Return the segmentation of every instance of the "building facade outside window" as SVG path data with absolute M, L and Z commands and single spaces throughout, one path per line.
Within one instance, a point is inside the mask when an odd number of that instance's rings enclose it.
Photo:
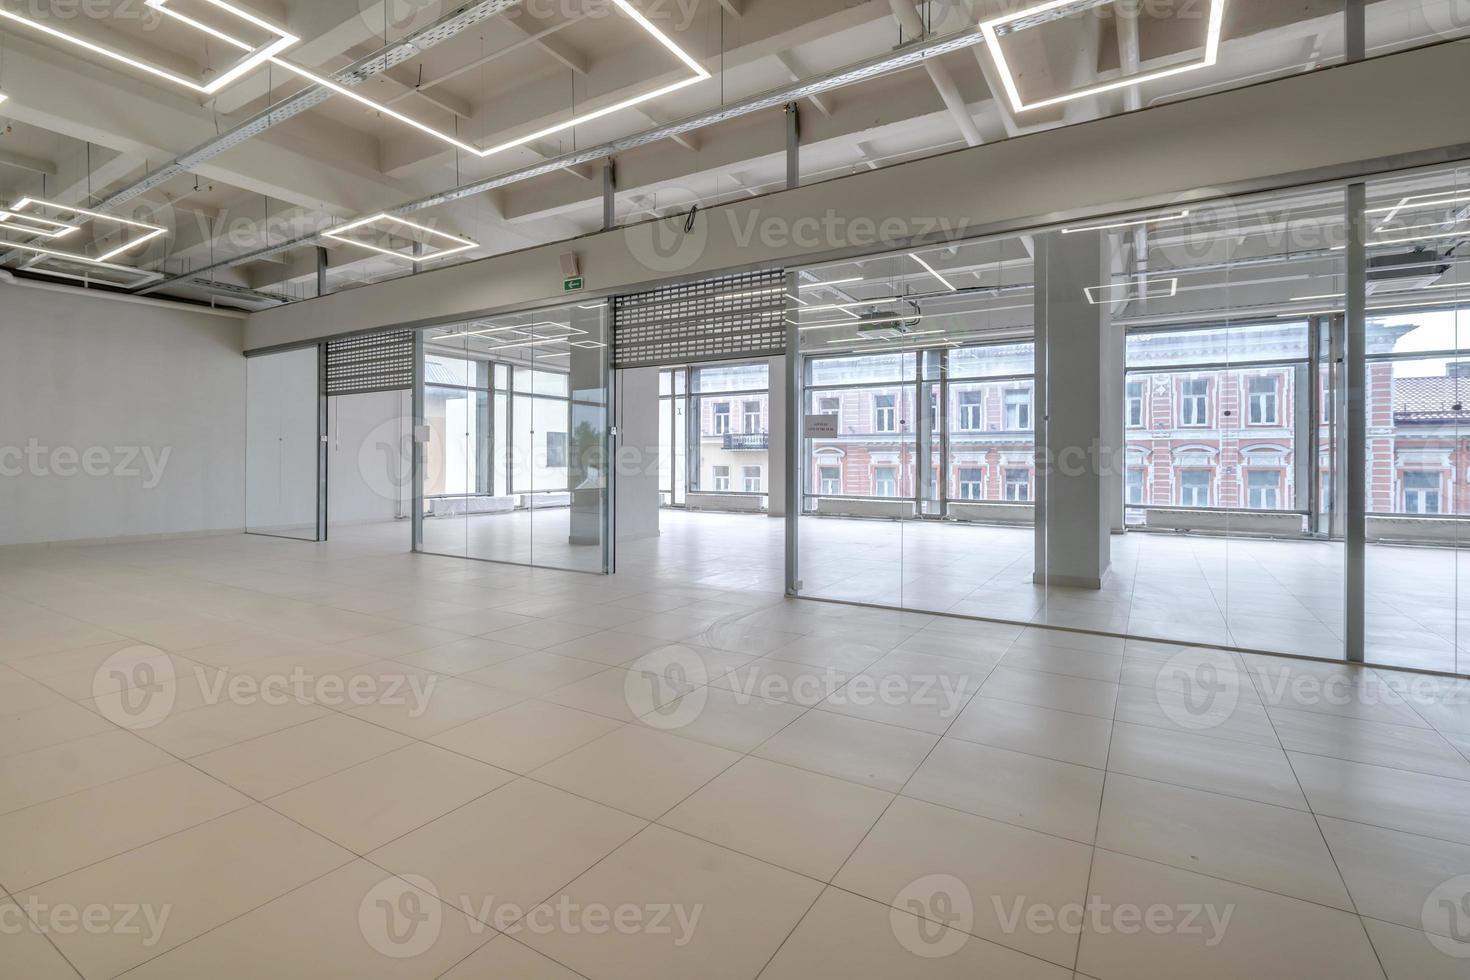
M 743 405 L 743 434 L 756 434 L 765 432 L 763 417 L 763 404 L 758 401 L 746 401 Z
M 984 397 L 982 391 L 963 391 L 958 394 L 959 402 L 959 414 L 957 422 L 957 428 L 966 432 L 981 431 L 984 427 Z
M 1010 468 L 1005 471 L 1005 500 L 1009 502 L 1029 502 L 1031 498 L 1031 483 L 1029 470 Z
M 984 471 L 979 468 L 968 467 L 961 469 L 959 481 L 960 499 L 968 501 L 978 501 L 984 499 Z
M 693 492 L 764 493 L 764 473 L 769 465 L 769 368 L 766 362 L 750 363 L 723 363 L 689 368 L 692 422 L 698 428 L 689 434 L 694 458 L 690 464 Z M 745 475 L 752 471 L 757 473 L 754 490 Z
M 759 493 L 763 491 L 762 480 L 762 468 L 758 466 L 744 466 L 743 471 L 743 493 Z
M 1261 510 L 1280 510 L 1280 491 L 1282 475 L 1279 471 L 1251 471 L 1248 475 L 1248 498 L 1247 505 L 1250 509 Z
M 713 490 L 717 492 L 726 492 L 730 490 L 730 468 L 727 466 L 717 465 L 712 467 L 713 475 Z
M 842 471 L 840 466 L 821 466 L 819 470 L 819 492 L 825 496 L 835 496 L 843 494 L 841 475 Z
M 1423 472 L 1406 472 L 1402 474 L 1403 496 L 1403 513 L 1415 515 L 1438 515 L 1442 513 L 1442 481 L 1439 473 Z
M 1211 506 L 1211 484 L 1212 476 L 1209 471 L 1197 470 L 1187 470 L 1180 473 L 1180 492 L 1179 505 L 1187 507 L 1206 508 Z
M 876 432 L 889 433 L 897 431 L 897 412 L 895 395 L 875 395 L 874 428 Z
M 874 495 L 878 497 L 898 497 L 897 467 L 877 467 L 874 471 Z
M 1180 425 L 1190 427 L 1205 427 L 1209 422 L 1208 410 L 1209 380 L 1201 378 L 1187 378 L 1180 382 Z
M 1268 375 L 1249 378 L 1249 424 L 1255 426 L 1278 426 L 1278 387 L 1276 378 Z
M 1126 410 L 1127 426 L 1131 428 L 1141 428 L 1144 424 L 1144 395 L 1145 383 L 1136 381 L 1126 383 Z
M 1029 389 L 1012 389 L 1006 391 L 1005 398 L 1006 422 L 1006 429 L 1013 431 L 1026 431 L 1031 429 L 1031 393 Z

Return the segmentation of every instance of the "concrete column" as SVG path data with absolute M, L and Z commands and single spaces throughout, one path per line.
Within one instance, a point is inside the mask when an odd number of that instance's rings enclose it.
M 607 466 L 602 454 L 607 427 L 607 351 L 605 347 L 571 347 L 569 387 L 571 399 L 568 454 L 571 507 L 569 541 L 572 545 L 595 546 L 602 542 L 602 497 L 607 485 Z M 573 308 L 571 325 L 585 332 L 583 339 L 600 343 L 605 341 L 604 306 L 591 309 Z
M 1083 290 L 1110 282 L 1107 235 L 1099 231 L 1073 234 L 1054 232 L 1036 237 L 1035 272 L 1036 373 L 1038 406 L 1036 503 L 1037 509 L 1035 581 L 1040 584 L 1099 589 L 1109 567 L 1115 500 L 1121 508 L 1121 489 L 1111 490 L 1109 483 L 1122 480 L 1109 442 L 1121 442 L 1122 389 L 1120 351 L 1107 304 L 1091 304 Z M 1116 428 L 1106 423 L 1114 414 L 1120 417 Z
M 616 441 L 615 468 L 617 487 L 615 496 L 617 537 L 619 541 L 656 537 L 660 532 L 659 447 L 659 416 L 658 367 L 625 370 L 617 372 L 618 395 L 616 400 L 618 436 Z
M 767 489 L 769 497 L 768 516 L 775 518 L 785 517 L 786 511 L 786 490 L 787 468 L 786 458 L 788 397 L 785 371 L 788 359 L 783 355 L 768 358 L 769 406 L 768 412 L 769 454 L 767 481 Z

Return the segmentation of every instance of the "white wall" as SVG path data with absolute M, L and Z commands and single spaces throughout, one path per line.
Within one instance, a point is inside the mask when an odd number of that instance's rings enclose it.
M 0 545 L 242 529 L 244 522 L 245 363 L 241 318 L 68 291 L 0 283 Z

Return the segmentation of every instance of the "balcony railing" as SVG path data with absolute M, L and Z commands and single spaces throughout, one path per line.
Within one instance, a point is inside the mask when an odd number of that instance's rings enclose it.
M 769 433 L 724 433 L 723 438 L 723 448 L 728 451 L 767 451 L 769 447 Z

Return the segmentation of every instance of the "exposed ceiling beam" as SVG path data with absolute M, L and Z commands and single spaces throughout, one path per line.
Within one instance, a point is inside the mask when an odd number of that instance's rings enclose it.
M 804 73 L 798 68 L 790 54 L 784 53 L 777 53 L 775 57 L 782 67 L 789 81 L 798 82 L 804 77 Z M 832 114 L 825 101 L 821 96 L 813 95 L 806 100 L 823 115 L 830 118 Z
M 509 15 L 504 20 L 506 27 L 519 36 L 520 41 L 531 44 L 544 52 L 577 75 L 586 75 L 589 70 L 588 57 L 560 38 L 553 36 L 565 23 L 555 28 L 549 28 L 532 18 L 523 8 L 519 8 L 515 14 Z M 525 19 L 536 26 L 530 28 L 518 22 Z
M 981 145 L 984 141 L 959 89 L 947 67 L 935 58 L 925 62 L 925 67 L 937 91 L 968 145 L 973 146 Z M 905 36 L 916 39 L 924 37 L 927 33 L 916 5 L 916 0 L 890 0 L 893 13 Z
M 743 17 L 744 0 L 718 0 L 720 6 L 734 18 L 739 19 Z
M 0 165 L 53 177 L 58 176 L 60 167 L 55 162 L 12 152 L 0 150 Z

